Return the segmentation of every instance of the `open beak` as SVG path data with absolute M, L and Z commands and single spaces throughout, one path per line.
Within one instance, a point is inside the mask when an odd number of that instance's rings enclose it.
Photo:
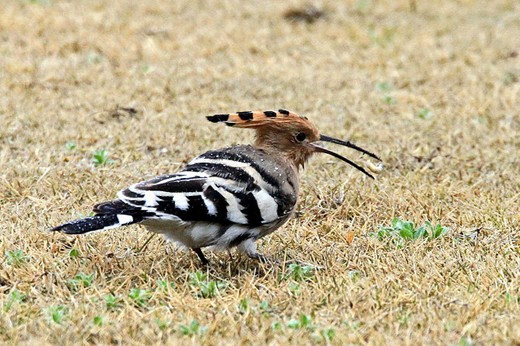
M 379 157 L 372 153 L 348 141 L 344 141 L 323 135 L 320 135 L 320 139 L 321 141 L 333 143 L 352 148 L 380 161 L 382 160 Z M 363 168 L 352 161 L 336 153 L 318 145 L 314 143 L 310 143 L 316 151 L 328 154 L 341 160 L 351 165 L 365 174 L 374 180 L 374 177 Z

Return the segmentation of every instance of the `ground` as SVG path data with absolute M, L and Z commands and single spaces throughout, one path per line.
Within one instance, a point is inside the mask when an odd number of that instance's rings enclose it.
M 9 345 L 48 344 L 361 344 L 520 345 L 520 156 L 520 2 L 516 0 L 406 1 L 192 1 L 113 1 L 3 0 L 0 17 L 0 343 Z M 203 268 L 194 254 L 177 248 L 157 236 L 152 238 L 140 225 L 78 237 L 47 233 L 46 229 L 90 213 L 93 204 L 113 198 L 120 188 L 155 175 L 174 172 L 191 158 L 205 150 L 252 141 L 252 132 L 207 123 L 205 115 L 244 110 L 265 110 L 285 108 L 309 117 L 324 134 L 352 141 L 380 155 L 386 168 L 374 181 L 340 161 L 324 155 L 313 158 L 302 173 L 300 199 L 295 217 L 283 228 L 259 242 L 259 250 L 279 263 L 262 264 L 234 254 L 207 252 L 211 265 Z M 366 158 L 351 150 L 329 144 L 330 148 L 365 166 Z M 428 222 L 439 226 L 437 238 L 427 226 L 427 237 L 415 237 Z

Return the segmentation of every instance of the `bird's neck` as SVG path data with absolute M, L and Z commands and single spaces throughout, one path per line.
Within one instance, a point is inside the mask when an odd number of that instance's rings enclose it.
M 289 166 L 297 175 L 301 167 L 302 169 L 309 157 L 303 153 L 299 151 L 295 150 L 290 150 L 290 148 L 285 148 L 283 149 L 274 145 L 265 145 L 265 143 L 255 143 L 254 147 L 267 153 L 274 161 L 278 161 L 281 165 Z

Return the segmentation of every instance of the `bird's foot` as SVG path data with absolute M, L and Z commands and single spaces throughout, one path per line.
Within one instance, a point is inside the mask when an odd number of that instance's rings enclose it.
M 194 248 L 193 250 L 198 256 L 201 261 L 202 265 L 206 266 L 207 264 L 208 266 L 209 262 L 202 252 L 200 248 Z
M 254 254 L 248 254 L 248 258 L 249 256 L 250 258 L 258 261 L 265 264 L 278 265 L 281 263 L 278 260 L 262 254 L 256 253 L 252 253 Z

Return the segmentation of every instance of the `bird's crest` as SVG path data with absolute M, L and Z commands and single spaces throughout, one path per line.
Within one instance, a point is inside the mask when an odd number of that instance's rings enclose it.
M 216 114 L 211 116 L 207 116 L 208 120 L 214 123 L 222 122 L 229 126 L 232 126 L 246 128 L 255 128 L 273 125 L 278 125 L 290 123 L 308 123 L 308 119 L 306 117 L 300 116 L 295 113 L 282 109 L 277 110 L 279 111 L 245 111 L 233 113 L 221 114 Z

